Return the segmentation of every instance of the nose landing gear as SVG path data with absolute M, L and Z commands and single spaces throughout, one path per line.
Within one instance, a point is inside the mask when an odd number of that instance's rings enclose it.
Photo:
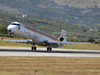
M 10 33 L 10 37 L 13 38 L 14 36 L 14 34 L 12 33 Z

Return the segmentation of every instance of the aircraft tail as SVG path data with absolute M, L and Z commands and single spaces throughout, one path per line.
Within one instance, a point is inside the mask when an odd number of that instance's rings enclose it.
M 63 42 L 67 42 L 66 38 L 65 37 L 66 31 L 64 30 L 63 29 L 59 38 L 60 41 Z

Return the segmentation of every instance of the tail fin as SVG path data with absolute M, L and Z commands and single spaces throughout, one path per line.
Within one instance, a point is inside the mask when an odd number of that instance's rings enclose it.
M 66 31 L 64 30 L 62 30 L 60 37 L 65 37 Z
M 63 42 L 67 42 L 66 38 L 65 37 L 66 31 L 64 30 L 63 29 L 59 38 L 60 41 Z

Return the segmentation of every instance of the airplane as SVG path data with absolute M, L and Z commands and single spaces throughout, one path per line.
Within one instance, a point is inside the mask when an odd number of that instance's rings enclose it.
M 8 25 L 7 29 L 9 33 L 13 36 L 13 34 L 16 34 L 23 37 L 30 39 L 28 40 L 3 40 L 6 41 L 11 41 L 15 42 L 22 43 L 32 44 L 33 46 L 32 45 L 31 50 L 36 50 L 36 46 L 34 45 L 45 46 L 47 47 L 47 51 L 52 51 L 52 48 L 59 48 L 65 45 L 66 44 L 86 44 L 89 42 L 67 42 L 67 39 L 63 36 L 65 36 L 65 33 L 68 33 L 64 30 L 63 29 L 59 38 L 57 38 L 55 37 L 45 33 L 33 28 L 26 25 L 24 25 L 18 22 L 13 22 L 9 25 Z

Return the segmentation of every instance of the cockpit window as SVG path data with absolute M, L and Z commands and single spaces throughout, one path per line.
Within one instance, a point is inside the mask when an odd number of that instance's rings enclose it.
M 20 26 L 20 24 L 12 23 L 11 24 L 11 25 L 15 25 Z

